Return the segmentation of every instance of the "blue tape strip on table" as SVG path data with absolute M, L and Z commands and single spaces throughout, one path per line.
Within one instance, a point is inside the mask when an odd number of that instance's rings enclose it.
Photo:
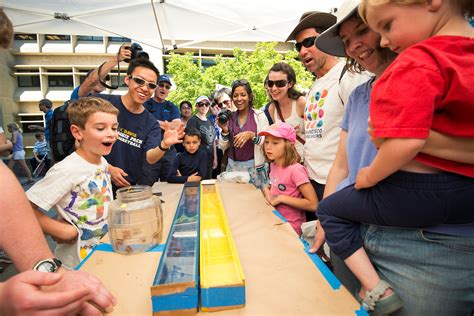
M 278 217 L 285 223 L 287 222 L 287 219 L 276 210 L 273 210 L 273 213 Z
M 310 258 L 324 277 L 333 289 L 336 290 L 340 288 L 342 284 L 332 272 L 321 259 L 318 255 L 314 253 L 314 254 L 309 252 L 310 248 L 309 244 L 306 240 L 300 239 L 304 246 L 305 251 Z M 360 309 L 355 311 L 356 316 L 369 316 L 365 310 L 361 305 Z
M 111 244 L 106 243 L 102 243 L 100 244 L 95 246 L 89 254 L 82 260 L 80 264 L 75 267 L 75 270 L 80 270 L 80 269 L 85 263 L 93 254 L 95 251 L 112 252 L 113 252 L 113 248 Z M 146 252 L 163 252 L 164 250 L 165 245 L 163 244 L 158 244 Z

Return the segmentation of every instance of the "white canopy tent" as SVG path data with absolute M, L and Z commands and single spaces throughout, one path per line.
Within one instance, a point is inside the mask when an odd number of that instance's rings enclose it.
M 248 41 L 252 42 L 267 41 L 278 41 L 283 42 L 296 25 L 303 12 L 316 10 L 326 12 L 340 5 L 343 0 L 319 0 L 315 1 L 301 0 L 249 0 L 229 1 L 207 0 L 12 0 L 0 0 L 0 4 L 12 21 L 16 32 L 29 33 L 110 36 L 126 37 L 146 45 L 164 50 L 177 48 L 176 41 L 180 41 L 179 48 L 206 41 Z

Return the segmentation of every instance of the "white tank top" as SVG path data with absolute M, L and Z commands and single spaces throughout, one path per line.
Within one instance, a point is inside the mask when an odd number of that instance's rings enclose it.
M 304 126 L 304 119 L 298 116 L 296 108 L 297 104 L 297 100 L 293 100 L 292 103 L 292 110 L 290 116 L 291 117 L 285 118 L 285 122 L 295 127 L 296 133 L 299 137 L 304 140 L 305 139 Z M 301 157 L 302 161 L 303 159 L 303 144 L 297 139 L 295 143 L 296 148 L 298 153 Z M 273 116 L 275 119 L 275 123 L 281 122 L 281 120 L 275 106 Z

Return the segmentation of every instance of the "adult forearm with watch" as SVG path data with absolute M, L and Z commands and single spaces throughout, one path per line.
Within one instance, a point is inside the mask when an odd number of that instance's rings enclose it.
M 0 247 L 8 253 L 17 268 L 21 273 L 0 284 L 0 315 L 22 315 L 34 313 L 40 311 L 61 314 L 77 314 L 100 315 L 102 311 L 110 311 L 116 303 L 116 298 L 93 276 L 81 271 L 65 271 L 55 259 L 45 239 L 38 222 L 22 188 L 11 171 L 0 161 L 0 189 L 2 193 L 0 197 L 0 215 L 2 219 L 0 223 Z M 46 273 L 42 271 L 56 271 L 56 273 Z M 91 302 L 98 307 L 100 311 L 88 302 Z M 36 271 L 32 269 L 36 267 Z

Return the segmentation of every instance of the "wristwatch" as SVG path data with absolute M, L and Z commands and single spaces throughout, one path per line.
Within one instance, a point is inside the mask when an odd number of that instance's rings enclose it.
M 53 273 L 58 271 L 62 264 L 62 263 L 59 259 L 55 258 L 51 258 L 49 259 L 41 260 L 37 262 L 33 268 L 33 270 L 34 270 L 42 272 L 53 272 Z
M 171 147 L 166 148 L 162 147 L 162 145 L 160 141 L 158 148 L 159 147 L 160 150 L 165 152 L 169 150 Z

